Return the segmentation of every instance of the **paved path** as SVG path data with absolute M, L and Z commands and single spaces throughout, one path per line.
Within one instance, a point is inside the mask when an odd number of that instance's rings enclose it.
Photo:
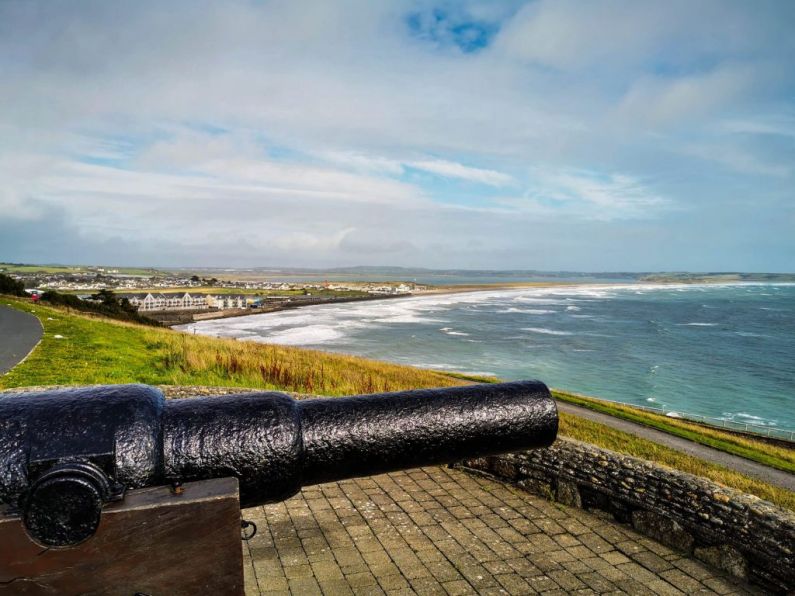
M 0 374 L 7 372 L 27 356 L 40 340 L 43 333 L 41 323 L 34 315 L 5 306 L 0 305 Z
M 722 573 L 638 534 L 631 528 L 581 510 L 564 507 L 497 481 L 446 468 L 434 467 L 310 487 L 286 502 L 243 510 L 243 517 L 256 522 L 260 532 L 244 545 L 246 594 L 342 595 L 377 594 L 401 595 L 532 594 L 564 595 L 569 594 L 736 594 L 759 593 Z
M 795 491 L 795 475 L 737 456 L 703 445 L 636 423 L 618 418 L 569 403 L 556 400 L 560 411 L 582 417 L 677 450 L 704 460 L 761 480 L 782 488 Z

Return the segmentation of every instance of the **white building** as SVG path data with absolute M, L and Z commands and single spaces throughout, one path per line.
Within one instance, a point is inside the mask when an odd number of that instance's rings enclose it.
M 244 295 L 222 295 L 216 296 L 200 294 L 192 295 L 186 293 L 181 295 L 177 294 L 148 293 L 144 296 L 138 295 L 130 295 L 126 296 L 131 304 L 136 307 L 138 311 L 144 312 L 153 311 L 184 310 L 200 310 L 214 308 L 219 310 L 242 309 L 247 308 L 247 301 Z

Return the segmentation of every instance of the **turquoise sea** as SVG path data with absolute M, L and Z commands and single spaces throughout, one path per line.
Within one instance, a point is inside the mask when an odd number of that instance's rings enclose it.
M 619 284 L 489 291 L 309 307 L 296 310 L 203 322 L 183 327 L 203 334 L 310 347 L 431 368 L 496 375 L 504 379 L 539 378 L 548 385 L 612 400 L 661 408 L 670 414 L 687 413 L 740 422 L 795 429 L 795 284 L 659 285 Z

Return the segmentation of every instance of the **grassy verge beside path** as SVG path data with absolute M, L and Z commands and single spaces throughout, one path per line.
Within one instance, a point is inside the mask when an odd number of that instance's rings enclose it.
M 560 434 L 607 449 L 664 465 L 685 472 L 706 478 L 724 485 L 761 498 L 795 511 L 795 493 L 749 477 L 716 464 L 710 463 L 676 450 L 586 419 L 560 412 Z
M 551 391 L 556 399 L 643 425 L 722 451 L 743 457 L 750 460 L 795 474 L 795 449 L 784 447 L 751 437 L 724 431 L 681 419 L 672 418 L 638 409 L 631 406 L 608 402 L 556 389 Z
M 138 382 L 156 385 L 193 385 L 261 388 L 336 396 L 340 395 L 460 385 L 472 382 L 493 380 L 403 366 L 349 356 L 282 346 L 211 338 L 180 333 L 164 328 L 153 328 L 95 317 L 12 298 L 0 297 L 0 303 L 37 314 L 44 328 L 44 335 L 40 344 L 25 361 L 0 378 L 0 389 L 28 386 L 101 384 Z M 690 473 L 697 474 L 788 508 L 795 509 L 795 493 L 758 481 L 641 438 L 574 416 L 561 414 L 561 434 L 605 448 L 652 461 Z

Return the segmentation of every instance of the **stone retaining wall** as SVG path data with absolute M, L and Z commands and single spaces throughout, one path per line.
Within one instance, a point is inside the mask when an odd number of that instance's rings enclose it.
M 719 485 L 708 480 L 573 440 L 559 439 L 552 447 L 529 452 L 467 460 L 462 466 L 507 480 L 531 492 L 571 506 L 608 512 L 618 521 L 631 524 L 635 529 L 663 543 L 694 555 L 698 559 L 774 592 L 795 591 L 795 514 L 758 498 Z

